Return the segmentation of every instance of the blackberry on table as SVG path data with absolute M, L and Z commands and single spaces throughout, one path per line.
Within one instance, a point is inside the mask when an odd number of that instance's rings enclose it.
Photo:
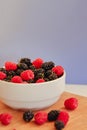
M 56 129 L 57 130 L 62 130 L 64 127 L 64 123 L 61 121 L 56 120 L 54 124 L 54 125 Z
M 27 64 L 23 63 L 19 63 L 18 66 L 18 68 L 25 70 L 29 69 L 28 68 Z
M 31 62 L 31 59 L 27 58 L 21 58 L 19 62 L 20 63 L 24 63 L 28 65 L 29 67 L 32 63 Z
M 53 68 L 55 66 L 54 62 L 50 61 L 49 62 L 45 62 L 42 64 L 42 68 L 45 70 L 49 70 Z
M 23 120 L 27 122 L 31 121 L 33 118 L 34 117 L 34 113 L 31 111 L 25 111 L 23 114 Z
M 51 110 L 48 114 L 48 121 L 55 121 L 57 119 L 60 112 L 59 110 Z

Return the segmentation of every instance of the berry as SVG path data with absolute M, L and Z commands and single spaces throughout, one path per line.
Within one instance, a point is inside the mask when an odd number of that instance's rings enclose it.
M 19 63 L 18 66 L 18 68 L 25 70 L 29 69 L 28 68 L 27 64 L 23 63 Z
M 69 98 L 64 101 L 64 105 L 66 109 L 73 110 L 77 108 L 78 106 L 78 100 L 76 98 L 72 97 L 70 98 Z
M 63 125 L 66 125 L 69 119 L 69 114 L 65 111 L 61 111 L 58 116 L 57 120 L 60 121 L 61 121 L 65 124 Z
M 35 123 L 40 125 L 44 124 L 47 120 L 47 113 L 43 111 L 39 111 L 34 115 Z
M 36 82 L 36 83 L 40 83 L 45 82 L 45 80 L 41 78 L 42 79 L 38 79 Z
M 22 83 L 23 81 L 21 77 L 19 76 L 14 76 L 11 78 L 11 82 L 18 83 Z
M 33 119 L 34 115 L 35 114 L 31 111 L 27 111 L 23 113 L 23 120 L 27 122 L 31 121 Z
M 57 118 L 60 112 L 59 110 L 51 110 L 48 114 L 48 121 L 55 121 Z
M 0 71 L 0 80 L 2 80 L 6 78 L 7 76 L 5 73 Z
M 41 67 L 43 63 L 43 60 L 40 58 L 35 59 L 32 63 L 35 67 L 36 69 L 37 67 L 37 69 Z
M 53 74 L 49 75 L 48 79 L 49 77 L 49 80 L 53 80 L 58 78 L 56 74 L 55 73 L 51 73 Z
M 64 71 L 64 70 L 62 66 L 56 66 L 52 68 L 52 71 L 55 73 L 57 73 L 55 74 L 59 77 L 63 75 Z
M 16 70 L 17 68 L 17 64 L 13 62 L 8 61 L 6 62 L 5 63 L 5 69 L 9 71 L 10 70 Z
M 20 75 L 22 79 L 26 81 L 29 80 L 34 79 L 34 74 L 32 70 L 26 70 L 22 72 L 21 73 Z
M 12 119 L 12 115 L 8 113 L 4 113 L 0 114 L 0 120 L 3 125 L 7 125 L 10 124 L 10 123 Z
M 30 66 L 32 63 L 31 64 L 31 59 L 27 58 L 21 58 L 19 62 L 20 63 L 24 63 L 28 65 L 26 66 Z
M 56 129 L 57 130 L 62 130 L 63 127 L 64 129 L 64 123 L 61 121 L 56 120 L 54 124 L 54 125 Z
M 49 70 L 53 68 L 55 64 L 51 61 L 47 62 L 45 62 L 42 64 L 42 68 L 47 71 L 48 70 Z

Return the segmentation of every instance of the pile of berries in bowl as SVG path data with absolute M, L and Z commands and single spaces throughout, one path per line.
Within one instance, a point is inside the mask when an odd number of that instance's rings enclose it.
M 23 58 L 19 59 L 18 63 L 15 63 L 11 61 L 6 61 L 3 66 L 5 66 L 0 68 L 0 100 L 7 105 L 12 108 L 17 109 L 28 109 L 37 110 L 45 108 L 50 106 L 56 102 L 64 91 L 65 87 L 65 72 L 64 68 L 60 65 L 54 65 L 56 64 L 52 61 L 44 61 L 43 59 L 39 58 L 34 59 L 33 61 L 29 58 Z

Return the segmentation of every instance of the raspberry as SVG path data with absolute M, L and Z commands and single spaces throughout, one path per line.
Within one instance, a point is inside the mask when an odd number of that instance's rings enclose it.
M 66 109 L 73 110 L 77 108 L 78 106 L 78 100 L 76 98 L 72 97 L 70 98 L 69 98 L 64 101 L 64 105 Z
M 13 62 L 8 61 L 6 62 L 5 63 L 5 69 L 9 71 L 10 70 L 16 70 L 17 68 L 17 64 Z
M 2 80 L 6 78 L 7 76 L 5 73 L 0 71 L 0 80 Z
M 40 125 L 44 124 L 47 120 L 47 113 L 42 111 L 38 111 L 34 116 L 35 122 L 36 123 Z
M 0 120 L 3 125 L 6 125 L 10 124 L 10 123 L 12 119 L 12 115 L 7 113 L 4 113 L 0 114 Z
M 22 79 L 26 81 L 29 80 L 34 79 L 34 74 L 32 70 L 26 70 L 22 72 L 21 73 L 20 75 Z
M 61 66 L 56 66 L 52 68 L 52 71 L 57 74 L 58 77 L 62 76 L 64 72 L 64 68 Z
M 45 82 L 45 80 L 41 78 L 37 80 L 36 83 L 40 83 Z
M 41 67 L 43 63 L 43 60 L 40 58 L 36 58 L 38 59 L 35 59 L 32 63 L 37 69 Z
M 56 129 L 57 130 L 62 130 L 63 127 L 64 129 L 64 123 L 61 121 L 56 120 L 54 124 L 54 125 Z
M 69 114 L 67 112 L 63 111 L 62 110 L 58 116 L 57 120 L 60 121 L 61 121 L 65 124 L 63 125 L 66 125 L 69 119 Z
M 51 110 L 48 114 L 48 121 L 55 121 L 57 118 L 60 112 L 59 110 Z
M 18 83 L 23 83 L 23 81 L 21 77 L 19 76 L 14 76 L 11 78 L 11 82 Z
M 24 121 L 28 122 L 32 120 L 34 116 L 33 112 L 31 111 L 27 111 L 23 113 L 23 117 Z

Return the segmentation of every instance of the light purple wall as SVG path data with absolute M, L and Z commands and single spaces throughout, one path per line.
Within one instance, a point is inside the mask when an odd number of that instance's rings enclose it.
M 4 62 L 4 61 L 8 60 L 17 61 L 19 58 L 24 57 L 29 57 L 32 59 L 39 57 L 43 58 L 46 61 L 53 60 L 58 66 L 58 64 L 62 65 L 65 69 L 67 74 L 66 81 L 67 83 L 78 84 L 87 84 L 87 0 L 0 0 L 0 66 L 2 66 Z

